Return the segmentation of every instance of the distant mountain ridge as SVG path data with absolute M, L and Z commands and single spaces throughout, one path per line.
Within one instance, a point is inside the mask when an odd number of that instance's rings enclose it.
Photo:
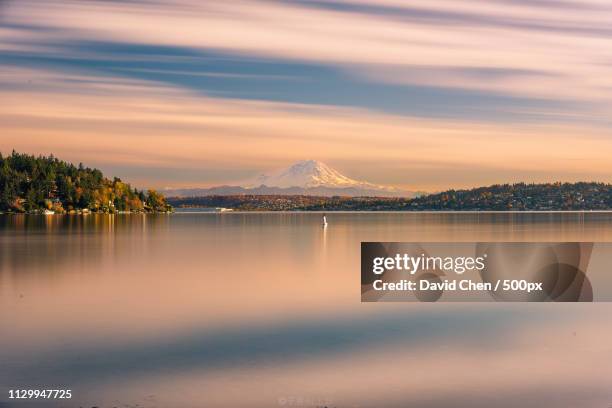
M 218 195 L 301 195 L 324 196 L 348 196 L 352 197 L 363 196 L 398 197 L 413 197 L 416 193 L 409 191 L 390 191 L 349 187 L 343 188 L 317 187 L 308 188 L 292 187 L 285 188 L 277 187 L 270 187 L 263 185 L 258 187 L 248 188 L 237 186 L 221 186 L 209 188 L 175 189 L 169 189 L 163 190 L 164 195 L 168 197 L 192 197 Z
M 191 197 L 215 195 L 239 195 L 243 194 L 256 195 L 297 195 L 338 196 L 374 196 L 397 197 L 412 197 L 416 193 L 392 187 L 352 179 L 323 163 L 315 160 L 304 160 L 296 163 L 287 168 L 267 174 L 262 174 L 237 186 L 228 185 L 209 188 L 166 189 L 164 193 L 168 196 L 183 197 Z
M 363 188 L 375 190 L 389 190 L 394 189 L 389 187 L 381 186 L 366 182 L 355 180 L 343 175 L 338 171 L 319 161 L 313 160 L 300 161 L 287 168 L 268 175 L 263 174 L 257 177 L 255 181 L 251 187 L 258 187 L 264 185 L 270 187 L 291 188 L 289 187 L 312 188 L 318 187 L 335 188 Z

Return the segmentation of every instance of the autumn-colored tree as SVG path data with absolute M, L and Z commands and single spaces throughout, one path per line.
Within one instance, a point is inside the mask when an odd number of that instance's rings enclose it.
M 47 157 L 21 154 L 14 151 L 8 156 L 0 155 L 0 211 L 36 211 L 44 209 L 52 209 L 56 211 L 88 209 L 92 211 L 114 212 L 119 211 L 166 211 L 168 207 L 164 197 L 155 191 L 146 195 L 117 178 L 110 180 L 104 177 L 100 170 L 86 167 L 81 163 L 77 166 L 59 160 L 52 155 Z

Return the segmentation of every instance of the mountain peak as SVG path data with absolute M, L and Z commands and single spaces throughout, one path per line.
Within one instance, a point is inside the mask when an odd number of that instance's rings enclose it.
M 301 160 L 283 169 L 266 174 L 262 174 L 239 186 L 222 186 L 205 189 L 181 189 L 165 193 L 169 196 L 182 196 L 231 195 L 249 194 L 282 195 L 311 195 L 330 196 L 334 195 L 353 196 L 411 196 L 415 193 L 392 187 L 377 185 L 363 181 L 351 179 L 324 163 L 317 160 Z
M 366 182 L 352 179 L 344 175 L 322 162 L 313 159 L 299 161 L 284 169 L 268 174 L 263 174 L 257 177 L 254 183 L 250 183 L 251 187 L 262 186 L 286 188 L 292 187 L 309 188 L 321 187 L 336 188 L 346 188 L 350 187 L 365 188 L 386 188 L 381 186 L 376 186 Z
M 317 160 L 310 159 L 308 160 L 302 160 L 295 163 L 290 167 L 328 167 L 327 165 L 322 162 Z
M 332 172 L 336 171 L 332 169 L 324 163 L 316 160 L 303 160 L 295 163 L 287 168 L 285 172 L 289 173 L 308 173 L 315 174 L 328 172 Z
M 300 165 L 323 165 L 325 164 L 317 160 L 311 159 L 307 159 L 309 160 L 301 160 L 296 162 L 293 166 Z

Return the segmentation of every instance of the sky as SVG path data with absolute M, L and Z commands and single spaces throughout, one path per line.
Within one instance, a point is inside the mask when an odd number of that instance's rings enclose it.
M 434 191 L 509 182 L 612 181 L 612 3 L 608 0 L 271 0 L 256 1 L 156 0 L 0 0 L 0 150 L 54 155 L 65 160 L 95 166 L 138 187 L 201 187 L 230 184 L 306 159 L 321 160 L 349 177 L 416 190 Z

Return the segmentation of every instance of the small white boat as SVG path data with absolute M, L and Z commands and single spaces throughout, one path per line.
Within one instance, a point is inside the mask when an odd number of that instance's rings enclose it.
M 323 227 L 326 227 L 328 224 L 325 214 L 323 217 L 323 224 L 322 222 Z
M 43 212 L 44 215 L 51 215 L 55 214 L 55 212 L 51 210 L 45 209 Z

